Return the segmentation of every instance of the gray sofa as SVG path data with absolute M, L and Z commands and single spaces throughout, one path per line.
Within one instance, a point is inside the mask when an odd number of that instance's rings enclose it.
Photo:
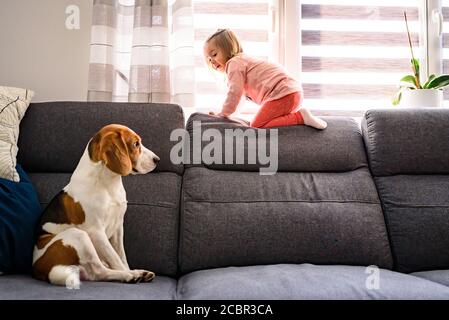
M 361 130 L 356 122 L 349 118 L 327 117 L 328 127 L 324 132 L 302 126 L 278 128 L 278 172 L 273 175 L 259 175 L 261 163 L 219 164 L 204 163 L 172 164 L 169 153 L 178 142 L 169 140 L 173 130 L 186 128 L 192 139 L 186 140 L 192 149 L 194 121 L 201 121 L 201 130 L 212 128 L 224 134 L 226 129 L 249 129 L 232 121 L 197 113 L 192 115 L 185 126 L 182 109 L 178 105 L 74 102 L 32 103 L 21 123 L 18 159 L 34 183 L 43 207 L 67 183 L 90 137 L 102 126 L 111 123 L 128 125 L 142 136 L 144 144 L 162 158 L 158 168 L 150 174 L 123 178 L 129 203 L 125 221 L 125 245 L 130 267 L 153 270 L 157 275 L 152 283 L 135 284 L 83 282 L 79 291 L 53 286 L 24 275 L 0 275 L 0 299 L 140 299 L 144 300 L 261 299 L 449 299 L 449 110 L 370 110 L 364 117 Z M 248 136 L 247 150 L 257 137 Z M 200 149 L 207 148 L 207 142 L 201 142 Z

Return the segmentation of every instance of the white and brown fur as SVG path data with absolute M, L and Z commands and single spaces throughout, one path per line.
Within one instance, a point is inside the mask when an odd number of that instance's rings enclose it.
M 142 281 L 151 281 L 154 277 L 154 273 L 146 270 L 130 270 L 125 253 L 123 241 L 123 225 L 127 204 L 126 193 L 122 183 L 122 177 L 131 174 L 144 174 L 154 170 L 159 159 L 154 153 L 143 146 L 140 137 L 128 127 L 113 124 L 103 127 L 89 142 L 68 184 L 49 204 L 42 215 L 41 228 L 33 253 L 33 275 L 37 278 L 58 285 L 66 285 L 67 280 L 75 272 L 80 275 L 81 280 L 100 281 L 115 281 L 136 283 Z

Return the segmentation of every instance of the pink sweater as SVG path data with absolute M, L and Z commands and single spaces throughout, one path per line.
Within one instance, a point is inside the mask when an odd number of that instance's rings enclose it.
M 270 101 L 279 99 L 294 92 L 302 92 L 302 87 L 295 79 L 288 75 L 286 71 L 279 65 L 259 59 L 251 57 L 242 53 L 230 59 L 225 66 L 225 70 L 228 80 L 228 94 L 221 113 L 226 116 L 234 113 L 241 99 L 242 95 L 246 95 L 247 98 L 260 105 Z

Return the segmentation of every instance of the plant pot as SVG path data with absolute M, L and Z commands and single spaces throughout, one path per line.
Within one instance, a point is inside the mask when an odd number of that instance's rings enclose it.
M 443 104 L 443 91 L 439 89 L 417 89 L 415 90 L 407 90 L 402 92 L 400 106 L 405 107 L 413 108 L 434 107 L 441 107 Z

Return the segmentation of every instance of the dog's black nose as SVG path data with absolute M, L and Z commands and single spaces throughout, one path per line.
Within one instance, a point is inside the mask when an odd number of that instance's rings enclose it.
M 156 165 L 160 160 L 160 158 L 156 156 L 157 157 L 153 157 L 153 161 Z

